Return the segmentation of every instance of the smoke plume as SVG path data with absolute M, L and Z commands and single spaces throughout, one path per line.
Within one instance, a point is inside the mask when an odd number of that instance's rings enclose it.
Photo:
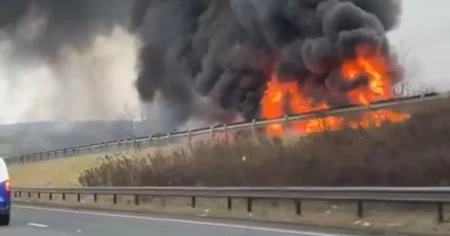
M 66 120 L 111 119 L 117 118 L 124 112 L 124 107 L 133 108 L 140 104 L 133 82 L 137 78 L 136 69 L 139 40 L 125 28 L 130 21 L 133 2 L 120 0 L 79 0 L 69 1 L 47 0 L 5 0 L 0 7 L 0 123 L 11 123 L 44 120 Z
M 384 55 L 396 65 L 395 59 L 385 33 L 397 26 L 401 8 L 400 0 L 129 0 L 76 0 L 71 1 L 55 0 L 4 0 L 9 3 L 0 5 L 0 94 L 1 122 L 13 122 L 48 119 L 71 120 L 77 119 L 112 118 L 119 116 L 125 106 L 134 107 L 145 104 L 149 117 L 158 116 L 163 118 L 163 123 L 157 126 L 171 128 L 192 123 L 192 118 L 199 120 L 229 122 L 238 118 L 250 119 L 258 116 L 260 101 L 271 74 L 275 71 L 279 78 L 287 81 L 294 80 L 313 97 L 337 105 L 346 102 L 341 94 L 366 82 L 363 78 L 350 83 L 341 81 L 336 74 L 340 59 L 353 56 L 356 45 L 363 43 L 382 50 Z M 400 78 L 400 74 L 393 70 L 393 77 Z
M 139 31 L 144 45 L 140 53 L 139 74 L 136 86 L 142 101 L 151 101 L 157 97 L 164 97 L 173 114 L 171 122 L 175 125 L 184 123 L 189 117 L 199 116 L 203 118 L 228 122 L 238 116 L 250 119 L 258 115 L 259 103 L 271 74 L 275 71 L 279 78 L 286 81 L 294 80 L 314 98 L 336 105 L 346 102 L 342 94 L 362 83 L 368 83 L 362 78 L 351 83 L 341 80 L 336 72 L 340 59 L 354 56 L 357 44 L 370 45 L 371 49 L 381 50 L 392 65 L 396 65 L 395 55 L 391 52 L 386 32 L 396 28 L 401 10 L 401 2 L 396 0 L 203 0 L 138 0 L 135 5 L 131 22 L 131 29 Z M 400 67 L 392 71 L 394 79 L 401 78 Z

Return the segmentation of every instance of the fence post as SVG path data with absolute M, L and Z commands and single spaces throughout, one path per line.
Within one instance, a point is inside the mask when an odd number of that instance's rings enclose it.
M 166 144 L 169 144 L 170 143 L 171 133 L 167 133 L 166 138 Z
M 192 131 L 190 128 L 188 131 L 188 144 L 191 145 L 192 143 Z
M 283 132 L 287 132 L 288 131 L 290 126 L 289 123 L 289 119 L 287 118 L 289 118 L 288 114 L 285 114 L 284 117 L 284 129 L 285 131 Z
M 256 137 L 256 119 L 253 119 L 252 122 L 252 133 L 253 137 Z
M 210 132 L 211 138 L 214 138 L 214 126 L 211 126 L 210 128 Z
M 223 127 L 223 132 L 225 136 L 225 141 L 229 142 L 227 141 L 229 141 L 228 136 L 228 128 L 227 124 L 224 124 Z

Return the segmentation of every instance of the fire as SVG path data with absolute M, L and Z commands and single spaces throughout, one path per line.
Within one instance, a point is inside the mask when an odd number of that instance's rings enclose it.
M 363 86 L 357 87 L 346 94 L 352 104 L 358 104 L 367 105 L 378 100 L 388 99 L 394 97 L 392 79 L 389 73 L 389 66 L 385 58 L 381 52 L 371 52 L 363 47 L 358 47 L 356 53 L 356 58 L 345 60 L 341 63 L 340 73 L 341 77 L 350 82 L 358 79 L 361 74 L 366 74 L 368 79 L 367 83 Z M 303 91 L 299 87 L 296 81 L 284 82 L 279 81 L 275 73 L 272 73 L 270 80 L 267 84 L 267 88 L 261 102 L 261 117 L 268 119 L 282 117 L 288 111 L 291 113 L 303 113 L 330 108 L 326 102 L 319 102 L 315 101 Z M 354 128 L 362 127 L 379 126 L 385 121 L 398 122 L 406 120 L 409 116 L 408 114 L 386 110 L 377 110 L 379 111 L 366 112 L 361 115 L 358 120 L 346 120 L 342 117 L 333 116 L 292 122 L 289 125 L 289 130 L 300 133 L 308 133 L 321 132 L 325 130 L 337 130 L 347 126 Z M 285 133 L 285 128 L 284 124 L 273 124 L 266 127 L 266 132 L 271 135 L 281 135 Z

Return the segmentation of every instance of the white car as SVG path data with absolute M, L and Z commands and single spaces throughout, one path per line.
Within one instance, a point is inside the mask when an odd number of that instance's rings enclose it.
M 3 158 L 0 158 L 0 226 L 5 226 L 9 225 L 10 221 L 11 209 L 11 188 L 9 175 L 6 163 L 4 162 Z

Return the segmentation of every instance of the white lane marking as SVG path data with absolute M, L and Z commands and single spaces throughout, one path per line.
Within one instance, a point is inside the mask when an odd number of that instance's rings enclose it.
M 35 223 L 29 223 L 26 225 L 42 228 L 47 228 L 50 226 L 47 225 Z
M 106 213 L 93 211 L 81 210 L 60 209 L 54 208 L 36 207 L 28 206 L 16 205 L 13 207 L 28 209 L 40 210 L 47 211 L 69 213 L 88 215 L 109 217 L 122 218 L 141 220 L 154 221 L 167 222 L 187 224 L 207 226 L 219 227 L 260 231 L 276 233 L 289 234 L 293 234 L 305 236 L 347 236 L 349 235 L 340 234 L 324 233 L 309 231 L 294 230 L 274 228 L 253 226 L 247 225 L 234 224 L 222 223 L 206 222 L 191 220 L 174 219 L 168 218 L 156 217 L 142 216 L 123 214 Z

